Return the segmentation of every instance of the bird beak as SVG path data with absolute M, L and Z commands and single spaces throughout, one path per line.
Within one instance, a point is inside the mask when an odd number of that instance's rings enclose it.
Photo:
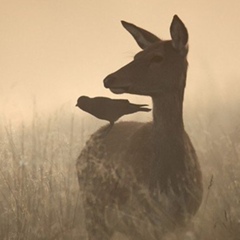
M 74 106 L 77 107 L 79 105 L 77 104 Z

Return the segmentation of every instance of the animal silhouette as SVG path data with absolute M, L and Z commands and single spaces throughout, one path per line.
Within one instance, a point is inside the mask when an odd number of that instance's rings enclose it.
M 123 26 L 134 38 L 142 50 L 134 56 L 134 60 L 117 71 L 107 76 L 104 80 L 104 86 L 114 93 L 124 93 L 151 96 L 153 104 L 153 121 L 148 123 L 132 122 L 124 122 L 116 123 L 109 134 L 104 138 L 104 127 L 100 129 L 89 138 L 77 161 L 77 170 L 80 188 L 82 192 L 88 236 L 90 240 L 109 240 L 116 231 L 126 235 L 128 239 L 141 240 L 162 239 L 165 233 L 177 229 L 187 223 L 197 211 L 201 203 L 203 191 L 201 171 L 194 148 L 184 128 L 183 117 L 183 102 L 187 71 L 188 35 L 187 29 L 179 17 L 175 14 L 170 27 L 171 40 L 163 41 L 151 33 L 130 23 L 122 22 Z
M 109 121 L 111 126 L 121 117 L 125 115 L 135 113 L 140 111 L 144 112 L 148 112 L 152 110 L 148 108 L 145 108 L 146 104 L 133 104 L 128 101 L 129 100 L 119 99 L 112 99 L 104 97 L 100 97 L 90 98 L 86 96 L 82 96 L 78 98 L 76 106 L 85 111 L 100 119 L 106 120 Z

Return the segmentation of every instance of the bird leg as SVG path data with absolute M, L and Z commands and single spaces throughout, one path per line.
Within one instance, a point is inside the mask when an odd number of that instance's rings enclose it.
M 102 136 L 105 137 L 106 137 L 111 130 L 114 124 L 114 122 L 109 122 L 111 123 L 107 126 L 106 127 L 106 128 L 103 133 Z

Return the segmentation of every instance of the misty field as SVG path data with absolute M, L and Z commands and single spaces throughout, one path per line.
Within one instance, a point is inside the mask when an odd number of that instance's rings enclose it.
M 0 239 L 4 240 L 15 239 L 23 240 L 44 239 L 71 239 L 87 239 L 85 233 L 83 212 L 75 167 L 75 162 L 85 142 L 92 132 L 91 124 L 74 115 L 59 111 L 48 117 L 42 117 L 35 114 L 30 123 L 22 123 L 14 126 L 9 122 L 0 125 Z M 201 208 L 187 229 L 177 234 L 170 234 L 166 239 L 207 240 L 235 240 L 240 239 L 240 140 L 240 124 L 233 124 L 227 131 L 220 125 L 211 122 L 210 116 L 204 118 L 198 115 L 188 121 L 187 128 L 197 151 L 204 177 L 204 198 Z M 121 239 L 120 235 L 116 234 L 115 239 Z

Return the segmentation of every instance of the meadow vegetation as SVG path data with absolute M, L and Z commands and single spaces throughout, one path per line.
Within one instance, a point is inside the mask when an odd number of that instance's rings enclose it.
M 31 123 L 23 123 L 13 126 L 11 122 L 0 125 L 0 239 L 5 240 L 15 239 L 22 240 L 42 239 L 46 240 L 55 239 L 68 239 L 72 240 L 79 239 L 83 240 L 87 239 L 84 229 L 84 220 L 80 194 L 75 167 L 76 160 L 85 142 L 93 130 L 91 122 L 87 122 L 69 112 L 58 112 L 46 118 L 34 114 Z M 199 157 L 204 177 L 204 189 L 205 193 L 203 202 L 199 211 L 188 228 L 181 233 L 168 235 L 167 239 L 206 240 L 238 240 L 240 235 L 240 133 L 240 129 L 237 123 L 227 130 L 217 124 L 210 122 L 208 117 L 203 118 L 199 115 L 193 118 L 189 117 L 187 126 L 188 132 L 192 139 Z M 121 238 L 121 235 L 114 238 Z

